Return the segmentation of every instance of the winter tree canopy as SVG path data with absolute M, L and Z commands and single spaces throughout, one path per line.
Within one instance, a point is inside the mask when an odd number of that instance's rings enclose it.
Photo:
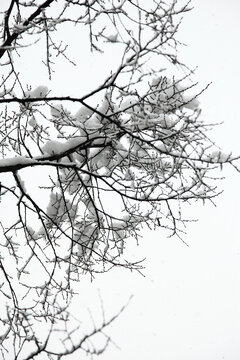
M 59 359 L 79 351 L 96 354 L 104 350 L 109 340 L 104 334 L 104 329 L 114 318 L 105 320 L 90 332 L 73 339 L 67 326 L 70 316 L 67 307 L 73 292 L 73 285 L 86 273 L 91 276 L 108 271 L 113 267 L 121 267 L 141 271 L 143 265 L 141 259 L 129 260 L 126 247 L 131 238 L 138 242 L 143 227 L 168 229 L 168 234 L 184 240 L 185 219 L 180 206 L 191 201 L 210 201 L 219 194 L 216 170 L 226 163 L 236 167 L 237 157 L 222 152 L 207 135 L 214 125 L 201 120 L 200 95 L 207 87 L 199 89 L 192 71 L 181 62 L 178 31 L 183 15 L 191 9 L 190 4 L 175 0 L 162 1 L 126 0 L 61 0 L 31 1 L 9 0 L 1 15 L 2 28 L 0 50 L 1 71 L 0 102 L 1 115 L 0 126 L 1 235 L 0 240 L 1 251 L 0 264 L 1 275 L 0 296 L 1 305 L 0 348 L 2 359 L 9 359 L 9 353 L 16 359 Z M 102 333 L 104 343 L 99 348 L 94 344 L 94 337 Z M 39 324 L 44 322 L 47 330 L 43 339 L 38 333 Z M 54 347 L 53 338 L 61 342 L 60 348 Z M 69 91 L 68 75 L 71 82 Z

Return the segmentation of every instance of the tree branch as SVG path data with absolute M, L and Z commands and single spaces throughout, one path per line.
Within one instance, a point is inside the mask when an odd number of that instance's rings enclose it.
M 10 34 L 8 29 L 7 33 L 7 37 L 5 41 L 0 47 L 0 58 L 2 58 L 2 57 L 12 44 L 18 37 L 21 34 L 25 31 L 24 27 L 26 27 L 27 30 L 28 25 L 40 14 L 42 10 L 48 7 L 51 3 L 55 1 L 56 0 L 47 0 L 39 6 L 36 11 L 31 14 L 28 18 L 27 20 L 26 20 L 21 24 L 23 28 L 21 31 L 15 31 L 11 34 Z

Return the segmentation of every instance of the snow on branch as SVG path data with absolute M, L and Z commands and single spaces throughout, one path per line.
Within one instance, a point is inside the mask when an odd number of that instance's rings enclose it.
M 217 186 L 221 176 L 219 170 L 226 164 L 233 166 L 239 171 L 239 156 L 224 153 L 208 136 L 214 125 L 205 123 L 201 116 L 201 94 L 208 86 L 201 88 L 194 80 L 194 73 L 180 62 L 178 32 L 184 12 L 189 11 L 189 3 L 182 5 L 177 1 L 99 1 L 48 0 L 42 3 L 12 1 L 1 19 L 2 25 L 0 55 L 2 73 L 0 96 L 0 190 L 1 202 L 0 271 L 3 279 L 0 288 L 0 302 L 8 304 L 0 325 L 0 351 L 5 356 L 9 347 L 13 354 L 29 353 L 28 358 L 38 355 L 56 359 L 72 353 L 96 354 L 104 350 L 109 342 L 108 336 L 102 348 L 92 347 L 88 341 L 96 334 L 104 334 L 104 329 L 110 322 L 103 321 L 78 342 L 73 341 L 73 333 L 79 331 L 79 326 L 68 328 L 70 316 L 67 309 L 76 284 L 86 274 L 93 278 L 116 267 L 142 272 L 144 259 L 133 259 L 128 251 L 129 243 L 140 241 L 142 230 L 147 227 L 161 230 L 184 241 L 185 228 L 188 221 L 184 216 L 184 205 L 193 201 L 213 201 L 221 192 Z M 52 349 L 50 340 L 62 332 L 68 341 L 60 341 L 60 350 Z M 37 324 L 42 324 L 44 319 L 48 331 L 39 333 Z M 26 341 L 33 347 L 30 353 L 26 349 Z M 10 339 L 17 339 L 10 344 Z

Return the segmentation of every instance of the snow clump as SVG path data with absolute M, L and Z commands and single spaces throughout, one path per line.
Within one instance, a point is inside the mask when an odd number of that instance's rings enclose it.
M 213 151 L 211 155 L 210 156 L 211 160 L 214 162 L 218 162 L 223 163 L 229 161 L 231 157 L 231 154 L 227 154 L 221 151 L 217 150 L 218 151 Z
M 45 86 L 39 85 L 41 86 L 36 87 L 34 90 L 26 91 L 25 93 L 25 97 L 28 98 L 40 98 L 38 97 L 42 98 L 46 97 L 49 92 L 49 89 Z

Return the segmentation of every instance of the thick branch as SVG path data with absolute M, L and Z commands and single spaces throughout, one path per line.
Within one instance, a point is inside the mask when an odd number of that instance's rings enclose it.
M 19 34 L 21 34 L 25 31 L 24 28 L 25 26 L 27 30 L 27 28 L 30 23 L 41 13 L 43 9 L 47 8 L 54 0 L 46 0 L 43 4 L 39 6 L 35 12 L 31 14 L 29 18 L 23 22 L 22 27 L 23 25 L 23 29 L 20 31 L 16 31 L 12 33 L 13 34 L 7 36 L 7 38 L 0 48 L 0 59 L 4 54 L 7 49 L 8 51 L 9 46 L 11 46 L 14 41 L 18 38 Z

